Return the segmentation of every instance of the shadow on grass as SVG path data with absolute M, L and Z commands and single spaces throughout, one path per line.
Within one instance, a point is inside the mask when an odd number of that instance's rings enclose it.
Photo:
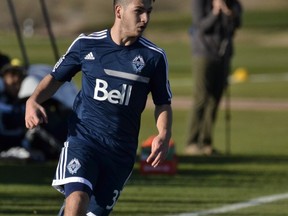
M 223 204 L 238 202 L 244 198 L 254 197 L 265 189 L 265 194 L 277 193 L 274 191 L 287 191 L 288 167 L 288 158 L 283 156 L 260 156 L 232 156 L 210 157 L 193 157 L 179 156 L 179 167 L 176 175 L 141 175 L 139 171 L 139 161 L 137 161 L 134 171 L 126 187 L 117 207 L 112 215 L 166 215 L 177 212 L 189 211 L 190 212 L 199 209 L 204 209 L 208 206 L 220 206 Z M 38 163 L 0 162 L 0 216 L 13 215 L 17 216 L 32 215 L 36 214 L 40 216 L 56 214 L 62 202 L 63 197 L 49 186 L 53 177 L 57 161 L 45 163 Z
M 243 176 L 239 179 L 250 181 L 255 181 L 256 177 L 262 176 L 262 179 L 265 179 L 265 176 L 276 175 L 282 175 L 281 170 L 277 171 L 269 170 L 263 172 L 263 166 L 274 165 L 288 165 L 288 157 L 281 156 L 231 156 L 199 157 L 181 156 L 178 157 L 179 165 L 178 171 L 175 176 L 157 175 L 150 175 L 144 176 L 139 173 L 139 161 L 137 161 L 133 174 L 131 178 L 130 184 L 148 184 L 147 179 L 150 186 L 163 184 L 164 179 L 167 186 L 182 184 L 197 184 L 199 187 L 199 182 L 205 184 L 206 182 L 213 185 L 213 180 L 211 184 L 211 178 L 220 179 L 225 186 L 230 182 L 234 182 L 233 179 L 237 180 L 239 176 Z M 1 172 L 0 184 L 27 184 L 50 185 L 53 178 L 57 163 L 56 161 L 44 163 L 30 163 L 6 162 L 0 161 L 0 174 Z M 252 164 L 255 169 L 250 168 Z M 261 170 L 256 170 L 261 166 Z M 218 185 L 221 182 L 216 181 Z M 239 168 L 235 169 L 234 170 L 234 166 Z
M 0 164 L 0 174 L 1 172 L 0 184 L 28 184 L 47 185 L 51 184 L 51 182 L 55 172 L 57 163 L 56 162 L 40 163 L 28 163 L 16 161 L 8 161 L 10 162 L 5 161 L 5 162 L 1 161 Z
M 187 186 L 196 187 L 221 187 L 225 188 L 230 187 L 242 187 L 262 185 L 265 181 L 271 183 L 271 185 L 276 184 L 285 184 L 288 177 L 288 173 L 284 172 L 288 167 L 288 157 L 282 156 L 258 156 L 228 156 L 206 157 L 202 157 L 180 156 L 179 159 L 177 175 L 172 176 L 166 175 L 141 175 L 138 169 L 135 170 L 131 178 L 130 184 L 135 185 L 147 185 L 147 181 L 150 186 L 156 186 L 168 187 L 172 186 L 177 187 Z

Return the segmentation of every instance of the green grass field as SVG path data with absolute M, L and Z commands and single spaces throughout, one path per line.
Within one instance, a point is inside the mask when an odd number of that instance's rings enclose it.
M 270 110 L 263 107 L 253 108 L 248 107 L 244 109 L 236 108 L 231 110 L 231 154 L 212 157 L 187 157 L 183 153 L 186 136 L 186 129 L 189 107 L 180 108 L 175 105 L 174 110 L 173 135 L 176 145 L 176 150 L 179 158 L 178 171 L 174 176 L 157 175 L 143 176 L 139 173 L 139 164 L 137 160 L 134 172 L 122 194 L 112 214 L 125 216 L 178 215 L 185 212 L 196 212 L 193 216 L 208 215 L 213 214 L 197 212 L 223 207 L 227 210 L 227 206 L 237 203 L 244 203 L 256 198 L 288 193 L 288 153 L 287 149 L 288 139 L 288 110 L 284 108 Z M 243 29 L 238 32 L 236 39 L 235 54 L 232 67 L 232 72 L 239 67 L 245 67 L 249 74 L 246 82 L 231 85 L 231 100 L 245 99 L 243 100 L 279 102 L 288 103 L 288 80 L 284 77 L 288 72 L 287 56 L 288 42 L 288 6 L 278 10 L 250 10 L 245 13 Z M 41 216 L 56 215 L 63 200 L 63 196 L 50 187 L 56 166 L 56 162 L 51 162 L 36 164 L 30 163 L 0 162 L 0 216 L 22 216 L 37 215 Z M 153 40 L 167 51 L 170 67 L 170 76 L 174 97 L 190 97 L 192 84 L 190 43 L 187 33 L 191 19 L 186 13 L 180 14 L 172 14 L 161 12 L 155 19 L 147 33 Z M 216 213 L 212 215 L 241 216 L 288 216 L 288 198 L 223 213 Z M 54 64 L 54 59 L 47 36 L 37 36 L 25 40 L 31 63 L 41 63 Z M 226 142 L 226 132 L 225 109 L 220 109 L 215 129 L 215 145 L 221 152 L 225 153 L 227 149 Z M 12 56 L 21 58 L 16 38 L 11 32 L 0 32 L 0 44 L 1 50 L 5 50 Z M 155 124 L 153 118 L 153 110 L 147 109 L 143 114 L 141 131 L 139 139 L 140 143 L 149 136 L 155 133 Z M 69 37 L 60 37 L 56 40 L 60 50 L 63 54 L 73 39 L 76 35 Z M 256 82 L 251 78 L 263 74 L 268 76 L 268 81 Z M 76 76 L 75 81 L 79 85 L 80 76 Z
M 182 156 L 179 157 L 179 170 L 177 175 L 173 176 L 140 176 L 138 163 L 134 172 L 119 200 L 112 215 L 150 215 L 170 215 L 182 212 L 196 212 L 202 210 L 211 209 L 270 195 L 287 193 L 288 189 L 287 182 L 288 173 L 287 175 L 288 161 L 287 156 L 258 155 L 240 155 L 203 158 L 194 158 Z M 54 173 L 55 163 L 37 164 L 5 164 L 1 163 L 0 168 L 1 172 L 0 199 L 0 216 L 13 215 L 17 216 L 40 215 L 38 216 L 56 215 L 63 198 L 49 186 L 50 180 Z M 234 212 L 218 215 L 237 216 L 242 215 L 251 216 L 260 215 L 282 216 L 287 215 L 287 209 L 288 201 L 284 199 L 280 201 L 254 207 L 241 209 Z

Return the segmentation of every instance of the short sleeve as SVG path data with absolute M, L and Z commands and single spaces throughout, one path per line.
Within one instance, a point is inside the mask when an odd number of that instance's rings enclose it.
M 71 45 L 68 49 L 65 55 L 63 55 L 55 65 L 51 74 L 56 80 L 61 81 L 70 81 L 75 74 L 81 70 L 80 50 L 81 46 L 80 46 L 81 41 L 79 36 Z
M 172 94 L 169 81 L 168 78 L 168 66 L 167 59 L 165 53 L 163 53 L 156 64 L 156 69 L 152 77 L 151 82 L 151 91 L 154 104 L 156 105 L 171 104 Z

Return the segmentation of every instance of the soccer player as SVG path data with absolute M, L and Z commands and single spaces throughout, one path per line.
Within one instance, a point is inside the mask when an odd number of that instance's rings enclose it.
M 146 161 L 155 167 L 165 159 L 168 149 L 168 143 L 171 136 L 172 113 L 171 104 L 171 92 L 168 77 L 167 59 L 164 51 L 142 36 L 149 22 L 153 4 L 152 0 L 114 0 L 114 7 L 115 21 L 111 29 L 102 30 L 88 35 L 81 34 L 72 44 L 66 53 L 55 66 L 52 72 L 42 80 L 26 103 L 26 114 L 25 119 L 27 128 L 33 128 L 40 124 L 48 121 L 46 113 L 41 103 L 50 98 L 65 81 L 69 81 L 78 71 L 82 71 L 82 87 L 74 102 L 74 111 L 69 121 L 69 130 L 67 139 L 62 150 L 54 179 L 52 185 L 61 192 L 65 194 L 65 215 L 74 216 L 90 215 L 105 216 L 111 212 L 122 190 L 132 171 L 136 155 L 141 114 L 145 107 L 147 95 L 151 92 L 155 107 L 155 114 L 156 126 L 159 132 L 152 144 L 151 153 Z M 87 210 L 92 195 L 94 204 Z

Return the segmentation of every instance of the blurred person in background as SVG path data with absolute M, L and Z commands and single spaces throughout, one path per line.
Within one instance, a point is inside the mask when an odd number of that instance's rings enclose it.
M 72 81 L 63 84 L 57 93 L 43 104 L 48 115 L 50 120 L 48 124 L 44 124 L 40 125 L 32 130 L 28 130 L 25 135 L 25 139 L 23 143 L 23 146 L 32 153 L 32 157 L 37 160 L 51 160 L 58 159 L 60 153 L 68 131 L 68 119 L 72 111 L 73 102 L 78 92 L 78 90 Z M 18 95 L 19 99 L 25 104 L 27 99 L 31 96 L 33 92 L 42 79 L 53 70 L 53 66 L 44 64 L 34 64 L 29 66 L 27 70 L 27 75 L 23 81 Z M 23 120 L 23 124 L 26 129 L 24 122 Z
M 0 148 L 1 156 L 3 156 L 3 152 L 8 150 L 12 148 L 21 146 L 26 131 L 24 123 L 24 104 L 19 100 L 18 95 L 22 82 L 26 75 L 26 71 L 23 67 L 19 66 L 14 66 L 10 64 L 10 58 L 3 54 L 0 55 L 2 69 L 1 67 L 0 72 Z M 23 158 L 27 156 L 25 149 L 24 152 L 19 149 L 23 154 Z
M 228 84 L 228 80 L 230 69 L 231 59 L 233 55 L 233 40 L 235 32 L 241 25 L 242 6 L 238 0 L 192 0 L 192 26 L 190 30 L 192 41 L 192 58 L 193 80 L 194 81 L 193 90 L 194 100 L 191 108 L 188 129 L 188 135 L 185 152 L 189 155 L 205 155 L 220 154 L 213 146 L 213 130 L 221 98 Z
M 61 87 L 57 93 L 43 104 L 50 119 L 49 124 L 42 125 L 32 130 L 27 130 L 25 126 L 25 104 L 27 99 L 32 93 L 43 77 L 47 75 L 53 68 L 52 66 L 43 64 L 30 65 L 26 71 L 22 66 L 19 59 L 11 59 L 6 55 L 0 52 L 0 63 L 1 67 L 0 78 L 0 159 L 13 159 L 22 160 L 39 161 L 52 160 L 58 158 L 62 147 L 66 137 L 68 126 L 68 118 L 72 111 L 73 101 L 78 91 L 73 82 L 67 83 Z

